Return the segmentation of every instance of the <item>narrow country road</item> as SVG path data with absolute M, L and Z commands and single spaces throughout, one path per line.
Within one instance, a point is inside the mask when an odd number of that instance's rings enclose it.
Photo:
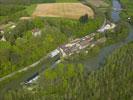
M 40 62 L 47 58 L 49 54 L 48 55 L 42 58 L 36 62 L 31 65 L 30 65 L 19 70 L 15 71 L 14 72 L 7 75 L 1 78 L 0 77 L 0 82 L 15 75 L 18 73 L 20 73 L 26 71 L 31 68 L 36 67 L 39 63 L 40 65 Z M 102 24 L 100 29 L 104 27 L 106 23 L 106 18 L 103 23 L 104 24 Z
M 39 63 L 48 57 L 46 56 L 42 58 L 36 62 L 26 67 L 19 70 L 15 71 L 12 73 L 5 76 L 1 78 L 0 77 L 0 82 L 15 75 L 18 73 L 20 73 L 26 71 L 31 68 L 35 67 L 39 64 L 41 64 Z

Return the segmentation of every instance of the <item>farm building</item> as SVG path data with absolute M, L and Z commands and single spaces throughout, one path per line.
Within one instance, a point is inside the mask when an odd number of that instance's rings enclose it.
M 103 27 L 98 30 L 98 32 L 103 33 L 101 32 L 105 32 L 105 31 L 114 29 L 116 26 L 114 23 L 111 23 L 107 24 Z
M 76 39 L 69 43 L 61 46 L 59 47 L 60 53 L 61 53 L 63 57 L 72 55 L 73 54 L 76 52 L 78 52 L 83 49 L 89 46 L 90 44 L 90 47 L 92 43 L 94 38 L 93 36 L 95 35 L 93 34 L 94 35 L 89 35 L 84 37 L 80 39 Z
M 41 35 L 41 30 L 36 28 L 37 29 L 33 29 L 32 31 L 32 35 L 36 37 Z
M 57 49 L 55 49 L 55 50 L 51 52 L 49 56 L 52 58 L 59 54 L 61 52 Z

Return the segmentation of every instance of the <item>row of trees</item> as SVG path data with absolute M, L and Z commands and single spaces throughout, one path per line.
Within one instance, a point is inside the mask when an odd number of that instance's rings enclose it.
M 131 43 L 117 50 L 107 59 L 106 63 L 103 67 L 98 70 L 89 73 L 85 71 L 82 64 L 79 63 L 75 64 L 71 63 L 67 64 L 60 64 L 54 69 L 47 69 L 41 76 L 38 83 L 36 89 L 35 87 L 32 91 L 30 90 L 21 89 L 14 91 L 9 91 L 9 92 L 5 94 L 5 96 L 4 100 L 65 100 L 89 100 L 87 99 L 94 100 L 131 100 L 132 98 L 132 84 L 133 78 L 132 80 L 133 75 L 132 70 L 133 72 L 133 67 L 132 69 L 133 63 L 132 64 L 133 56 L 133 50 L 132 52 L 133 47 L 133 43 Z
M 33 3 L 54 3 L 58 0 L 0 0 L 0 3 L 5 4 L 25 4 L 25 5 Z
M 26 11 L 26 9 L 28 6 L 21 5 L 11 4 L 6 5 L 4 4 L 0 4 L 0 24 L 4 24 L 9 22 L 10 21 L 17 21 L 20 17 L 25 16 L 29 16 L 28 11 Z

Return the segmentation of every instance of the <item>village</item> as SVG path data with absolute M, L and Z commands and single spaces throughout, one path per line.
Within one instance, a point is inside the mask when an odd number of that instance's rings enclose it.
M 133 4 L 132 0 L 0 0 L 0 70 L 0 100 L 47 100 L 89 100 L 102 99 L 106 100 L 111 99 L 130 100 L 132 97 L 131 81 L 132 75 L 133 57 L 132 53 L 133 45 Z
M 107 30 L 111 30 L 115 28 L 117 26 L 113 23 L 104 23 L 104 25 L 99 29 L 98 29 L 96 33 L 92 33 L 81 38 L 77 38 L 71 41 L 70 42 L 60 46 L 59 47 L 48 54 L 48 57 L 52 59 L 53 58 L 59 57 L 62 58 L 68 57 L 76 53 L 80 53 L 80 52 L 88 47 L 89 48 L 91 48 L 97 45 L 98 44 L 104 43 L 106 41 L 106 37 L 103 36 L 97 39 L 95 39 L 95 38 L 98 33 L 100 34 L 107 31 Z M 26 85 L 36 83 L 37 79 L 38 81 L 39 75 L 36 73 L 35 75 L 31 77 L 23 83 Z M 61 59 L 59 59 L 50 67 L 52 68 L 56 67 L 54 66 L 61 62 Z M 39 29 L 38 31 L 34 31 L 35 34 L 40 33 Z M 29 87 L 28 89 L 30 90 L 31 88 Z M 88 51 L 85 53 L 89 53 Z
M 104 37 L 100 38 L 102 39 L 96 40 L 94 39 L 97 33 L 103 33 L 107 31 L 107 30 L 111 30 L 115 28 L 117 26 L 113 23 L 109 22 L 105 20 L 105 22 L 103 26 L 99 29 L 98 29 L 96 33 L 92 33 L 84 37 L 75 39 L 71 41 L 69 42 L 71 43 L 67 43 L 58 47 L 58 48 L 52 51 L 49 55 L 49 57 L 53 58 L 54 57 L 58 55 L 62 56 L 60 57 L 65 57 L 70 56 L 75 53 L 79 53 L 82 50 L 88 47 L 92 48 L 93 47 L 98 43 L 102 42 L 102 43 L 106 41 L 106 38 Z M 11 23 L 9 23 L 6 25 L 1 26 L 0 29 L 0 41 L 7 41 L 4 34 L 4 32 L 5 34 L 4 29 L 8 28 L 8 29 L 12 30 L 16 27 L 15 23 L 9 22 Z M 40 29 L 36 28 L 34 29 L 32 29 L 31 32 L 34 37 L 41 36 L 42 33 Z M 10 31 L 9 32 L 10 34 Z
M 73 40 L 68 43 L 66 43 L 57 47 L 56 49 L 49 53 L 48 54 L 47 56 L 51 59 L 53 58 L 53 59 L 57 57 L 63 58 L 68 57 L 74 54 L 79 53 L 83 50 L 87 48 L 91 48 L 97 45 L 97 44 L 104 43 L 106 40 L 106 36 L 105 38 L 102 34 L 101 37 L 97 38 L 96 38 L 98 34 L 101 34 L 109 30 L 113 30 L 116 26 L 114 23 L 108 22 L 105 21 L 105 22 L 102 27 L 98 29 L 95 33 L 92 33 L 80 38 L 77 38 Z M 8 23 L 8 24 L 1 26 L 0 27 L 0 42 L 4 42 L 8 41 L 5 36 L 6 30 L 8 30 L 8 31 L 7 35 L 8 34 L 10 35 L 12 30 L 16 28 L 17 25 L 15 23 L 11 22 Z M 42 35 L 43 34 L 41 29 L 37 28 L 35 28 L 29 31 L 31 32 L 33 37 L 37 37 Z M 31 80 L 24 83 L 33 83 L 31 82 L 36 81 L 36 79 L 37 79 L 39 78 L 35 78 L 35 80 L 34 79 L 34 77 L 32 81 L 32 79 L 29 79 Z M 55 62 L 52 67 L 54 67 L 54 65 L 60 63 L 61 61 L 61 59 L 60 59 Z M 86 53 L 89 53 L 87 50 Z M 38 77 L 38 76 L 39 75 L 35 76 Z
M 88 47 L 92 48 L 93 47 L 98 43 L 103 43 L 107 40 L 106 39 L 105 37 L 102 37 L 97 40 L 94 39 L 97 33 L 103 33 L 107 31 L 107 30 L 111 30 L 115 28 L 117 26 L 113 23 L 107 22 L 109 23 L 105 23 L 100 29 L 98 29 L 96 33 L 92 33 L 84 37 L 75 39 L 76 40 L 70 41 L 71 42 L 60 46 L 49 54 L 49 57 L 53 58 L 54 57 L 58 55 L 61 55 L 61 57 L 65 57 L 70 56 L 75 53 L 78 53 L 82 50 Z

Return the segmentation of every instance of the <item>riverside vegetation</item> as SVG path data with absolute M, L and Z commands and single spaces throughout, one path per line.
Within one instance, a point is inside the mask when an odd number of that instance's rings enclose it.
M 70 63 L 63 65 L 64 64 L 60 64 L 54 69 L 47 69 L 41 76 L 40 80 L 39 80 L 37 88 L 35 86 L 32 92 L 29 90 L 21 89 L 14 91 L 10 91 L 5 94 L 5 100 L 33 100 L 61 100 L 65 99 L 70 100 L 70 99 L 77 100 L 84 100 L 89 99 L 96 100 L 100 99 L 101 100 L 113 99 L 114 100 L 131 100 L 132 96 L 132 79 L 133 75 L 132 70 L 133 62 L 132 64 L 133 54 L 132 56 L 133 50 L 132 52 L 133 47 L 133 43 L 129 43 L 129 44 L 121 48 L 116 51 L 107 59 L 106 63 L 103 68 L 101 68 L 98 70 L 90 72 L 89 73 L 85 71 L 84 67 L 79 63 L 76 64 Z
M 32 3 L 28 4 L 23 4 L 23 0 L 21 5 L 15 4 L 19 2 L 15 2 L 9 3 L 5 1 L 0 1 L 2 2 L 0 7 L 1 7 L 0 13 L 1 19 L 0 21 L 1 25 L 5 24 L 9 21 L 11 21 L 15 22 L 16 26 L 14 29 L 7 28 L 3 30 L 5 31 L 4 36 L 5 37 L 7 41 L 6 42 L 0 41 L 0 77 L 2 77 L 22 68 L 31 64 L 35 62 L 41 58 L 41 57 L 45 56 L 60 45 L 78 37 L 81 37 L 91 33 L 98 29 L 103 22 L 104 18 L 103 14 L 97 12 L 94 19 L 89 18 L 89 20 L 85 23 L 81 21 L 83 20 L 76 20 L 61 18 L 37 18 L 29 20 L 19 20 L 19 18 L 25 14 L 30 16 L 35 6 L 35 4 L 32 5 Z M 32 29 L 37 29 L 41 30 L 42 36 L 36 37 L 35 38 L 32 34 Z M 21 15 L 18 14 L 23 14 Z
M 5 36 L 7 40 L 6 42 L 0 42 L 1 46 L 0 44 L 0 63 L 1 73 L 0 75 L 1 77 L 7 74 L 12 72 L 17 69 L 19 69 L 25 66 L 29 65 L 38 60 L 42 57 L 48 53 L 53 50 L 60 45 L 68 41 L 69 38 L 74 38 L 84 36 L 88 34 L 89 33 L 93 32 L 101 25 L 102 21 L 100 17 L 95 19 L 89 19 L 89 21 L 88 22 L 83 24 L 83 23 L 80 22 L 75 20 L 71 20 L 54 18 L 36 19 L 32 21 L 22 21 L 18 23 L 16 28 L 14 30 L 10 31 L 11 33 L 9 34 L 8 30 L 5 34 Z M 32 32 L 30 31 L 34 28 L 40 28 L 42 31 L 42 36 L 40 37 L 36 37 L 32 36 Z
M 49 68 L 41 74 L 38 82 L 34 85 L 28 86 L 29 90 L 27 88 L 20 87 L 19 89 L 6 91 L 3 96 L 3 100 L 65 100 L 63 99 L 69 100 L 73 99 L 74 100 L 88 100 L 86 99 L 95 100 L 108 100 L 106 99 L 115 100 L 132 100 L 132 79 L 133 75 L 132 70 L 133 62 L 132 64 L 133 54 L 133 41 L 115 51 L 114 53 L 107 58 L 106 62 L 103 67 L 94 71 L 89 72 L 85 69 L 83 63 L 82 65 L 82 60 L 85 60 L 86 58 L 94 56 L 98 52 L 101 47 L 97 46 L 89 51 L 93 54 L 86 54 L 82 53 L 75 55 L 70 59 L 59 64 L 58 64 L 56 68 L 52 69 Z M 1 49 L 0 53 L 2 58 L 0 61 L 4 64 L 1 68 L 5 73 L 0 74 L 3 76 L 16 70 L 26 65 L 28 65 L 42 57 L 42 54 L 45 55 L 52 50 L 56 48 L 59 44 L 65 43 L 74 38 L 84 36 L 89 33 L 94 32 L 99 28 L 103 21 L 103 16 L 98 16 L 95 20 L 89 19 L 87 23 L 82 23 L 76 20 L 62 19 L 54 18 L 50 18 L 42 19 L 38 18 L 34 20 L 26 21 L 19 22 L 16 28 L 10 32 L 14 34 L 9 35 L 7 29 L 6 37 L 8 41 L 6 42 L 0 42 Z M 105 37 L 107 37 L 107 44 L 104 45 L 112 44 L 116 42 L 121 41 L 125 38 L 128 32 L 128 28 L 122 28 L 126 26 L 125 22 L 121 22 L 115 30 L 116 31 L 111 31 L 104 34 Z M 31 33 L 31 28 L 40 28 L 42 31 L 42 37 L 33 37 Z M 9 67 L 10 64 L 13 67 Z M 4 68 L 6 65 L 6 71 Z M 17 57 L 19 59 L 14 59 Z M 4 2 L 7 0 L 3 0 Z

